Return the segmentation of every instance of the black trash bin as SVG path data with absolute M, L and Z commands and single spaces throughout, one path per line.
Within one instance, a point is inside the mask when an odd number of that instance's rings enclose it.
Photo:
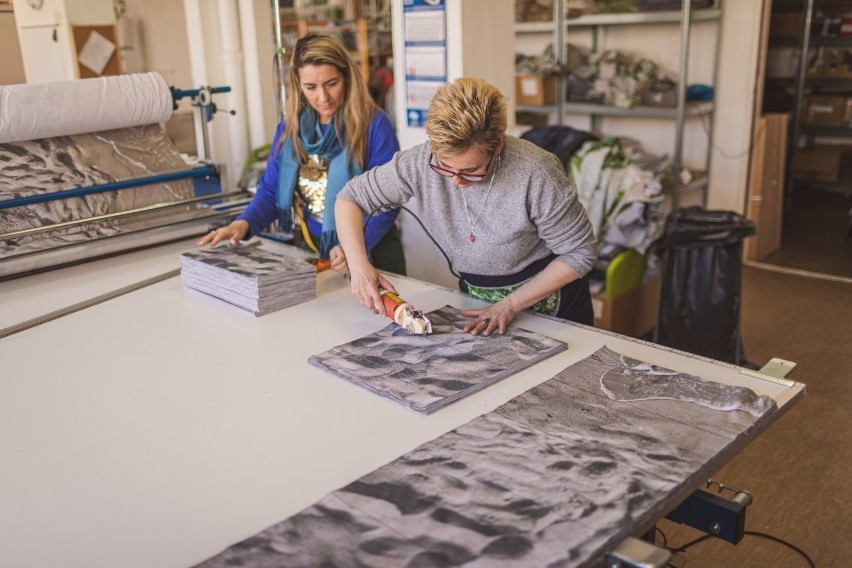
M 741 275 L 744 238 L 754 235 L 756 231 L 754 223 L 731 211 L 709 210 L 694 206 L 676 210 L 666 218 L 665 235 L 655 244 L 665 254 L 665 270 L 662 283 L 658 319 L 654 337 L 656 343 L 715 359 L 740 365 L 745 363 L 740 335 Z

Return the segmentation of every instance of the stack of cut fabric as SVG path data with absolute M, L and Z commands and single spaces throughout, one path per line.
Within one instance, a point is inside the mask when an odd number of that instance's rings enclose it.
M 252 312 L 259 316 L 313 299 L 316 295 L 316 268 L 304 260 L 275 253 L 255 247 L 221 247 L 188 252 L 181 255 L 181 275 L 184 286 L 200 291 Z

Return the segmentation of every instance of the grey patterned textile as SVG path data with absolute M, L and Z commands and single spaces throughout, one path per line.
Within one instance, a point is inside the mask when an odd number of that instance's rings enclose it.
M 252 246 L 221 246 L 186 252 L 181 255 L 181 278 L 184 285 L 223 300 L 260 316 L 316 298 L 316 268 L 303 259 L 291 257 Z
M 189 169 L 160 124 L 154 124 L 117 130 L 20 142 L 0 144 L 0 201 L 93 186 Z M 8 233 L 189 198 L 194 196 L 192 181 L 180 180 L 79 197 L 72 197 L 24 206 L 0 209 L 0 234 Z M 121 220 L 102 221 L 91 224 L 62 228 L 46 233 L 38 233 L 0 242 L 0 260 L 70 244 L 82 243 L 99 238 L 176 221 L 196 218 L 207 213 L 193 205 L 165 209 Z
M 206 568 L 352 566 L 372 567 L 427 566 L 550 566 L 567 567 L 596 565 L 606 552 L 642 526 L 647 527 L 660 515 L 661 502 L 676 491 L 695 486 L 710 461 L 739 437 L 756 428 L 777 408 L 774 401 L 741 387 L 733 387 L 655 367 L 604 348 L 502 406 L 410 452 L 326 497 L 299 513 L 230 548 L 200 565 Z
M 505 378 L 567 348 L 563 342 L 513 326 L 509 327 L 505 335 L 474 336 L 464 331 L 464 326 L 470 319 L 454 307 L 446 306 L 425 315 L 432 321 L 433 334 L 426 336 L 412 335 L 394 322 L 377 332 L 309 358 L 311 364 L 423 413 L 430 413 L 452 402 Z

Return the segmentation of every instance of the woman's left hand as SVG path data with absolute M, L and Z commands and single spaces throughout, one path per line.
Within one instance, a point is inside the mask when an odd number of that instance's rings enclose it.
M 475 318 L 465 325 L 464 331 L 476 336 L 480 334 L 488 336 L 496 331 L 501 335 L 505 334 L 509 324 L 514 318 L 517 315 L 518 311 L 508 296 L 498 302 L 484 309 L 468 310 L 462 310 L 461 314 Z
M 341 273 L 348 273 L 349 269 L 345 254 L 341 246 L 336 244 L 329 252 L 330 267 L 334 270 Z

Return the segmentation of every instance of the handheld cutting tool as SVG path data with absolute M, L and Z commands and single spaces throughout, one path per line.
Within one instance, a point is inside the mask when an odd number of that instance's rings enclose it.
M 431 321 L 425 317 L 422 310 L 415 310 L 412 305 L 405 301 L 395 294 L 381 287 L 379 291 L 381 294 L 386 315 L 410 333 L 425 336 L 432 333 Z

